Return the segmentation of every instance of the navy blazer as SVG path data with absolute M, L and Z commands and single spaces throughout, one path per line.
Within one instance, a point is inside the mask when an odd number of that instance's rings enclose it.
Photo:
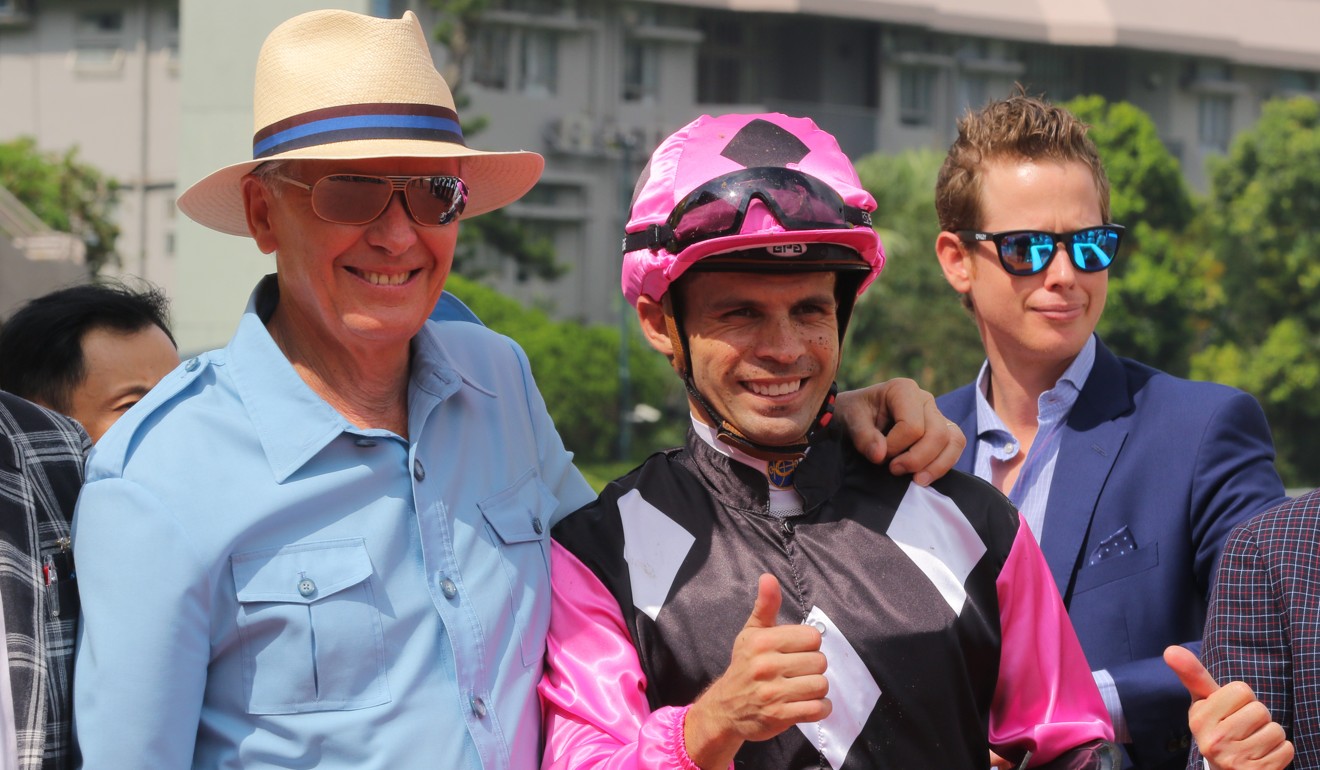
M 1223 385 L 1185 380 L 1113 354 L 1097 340 L 1095 363 L 1064 426 L 1040 543 L 1092 669 L 1106 669 L 1115 681 L 1132 742 L 1125 747 L 1137 768 L 1183 768 L 1191 738 L 1187 725 L 1188 693 L 1161 660 L 1164 647 L 1177 643 L 1199 645 L 1219 554 L 1233 526 L 1286 498 L 1274 464 L 1273 442 L 1262 408 L 1251 395 Z M 938 398 L 938 408 L 961 428 L 969 441 L 956 469 L 973 472 L 978 432 L 973 383 Z M 1105 558 L 1095 558 L 1102 545 L 1122 539 L 1124 546 Z

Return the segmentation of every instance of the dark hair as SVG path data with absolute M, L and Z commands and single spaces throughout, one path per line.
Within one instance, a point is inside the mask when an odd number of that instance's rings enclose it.
M 29 301 L 13 314 L 0 329 L 0 388 L 31 401 L 37 401 L 57 411 L 67 411 L 73 390 L 83 381 L 86 371 L 81 342 L 92 329 L 107 328 L 126 333 L 136 332 L 155 324 L 175 343 L 167 324 L 168 300 L 160 290 L 151 286 L 138 292 L 122 284 L 98 283 L 60 289 Z

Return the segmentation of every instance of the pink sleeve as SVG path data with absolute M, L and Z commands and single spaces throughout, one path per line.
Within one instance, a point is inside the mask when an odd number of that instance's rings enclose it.
M 552 585 L 552 611 L 546 651 L 546 669 L 539 686 L 545 725 L 546 748 L 542 767 L 546 770 L 585 768 L 604 770 L 697 770 L 685 751 L 684 724 L 688 708 L 664 707 L 652 714 L 645 695 L 646 680 L 618 603 L 593 573 L 559 544 L 552 541 L 551 565 Z
M 1096 739 L 1113 740 L 1113 731 L 1107 712 L 1047 564 L 1023 518 L 1007 562 L 997 580 L 1002 636 L 1000 670 L 990 718 L 989 738 L 992 749 L 1001 754 L 1001 748 L 1015 755 L 1030 749 L 1034 766 L 1050 761 L 1069 749 Z

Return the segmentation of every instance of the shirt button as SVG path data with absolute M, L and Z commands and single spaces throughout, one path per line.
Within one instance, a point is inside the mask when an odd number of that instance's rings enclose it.
M 535 517 L 532 523 L 535 533 L 539 535 L 543 533 L 543 525 L 541 520 L 539 517 Z
M 378 444 L 376 440 L 369 438 L 362 437 L 355 440 L 354 444 L 358 447 L 367 448 L 374 447 Z
M 479 718 L 484 718 L 487 713 L 487 707 L 483 699 L 477 695 L 471 698 L 471 708 L 473 713 Z
M 419 459 L 415 459 L 414 464 L 413 474 L 416 480 L 420 482 L 424 480 L 426 474 L 423 465 Z
M 457 586 L 452 579 L 444 578 L 441 583 L 442 592 L 447 599 L 453 599 L 457 596 L 458 592 Z
M 316 585 L 313 580 L 304 577 L 298 584 L 298 590 L 301 596 L 306 597 L 312 596 L 316 591 Z
M 192 372 L 196 370 L 200 365 L 200 361 L 196 358 L 191 358 L 186 362 L 184 367 L 187 372 Z

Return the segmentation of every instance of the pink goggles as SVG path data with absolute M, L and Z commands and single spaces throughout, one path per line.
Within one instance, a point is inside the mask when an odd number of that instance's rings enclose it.
M 675 206 L 664 224 L 654 224 L 641 231 L 626 234 L 623 243 L 624 254 L 644 248 L 654 251 L 663 248 L 673 256 L 695 243 L 713 238 L 740 234 L 751 200 L 761 200 L 786 230 L 848 229 L 861 226 L 873 227 L 869 211 L 846 204 L 839 193 L 822 180 L 795 170 L 773 166 L 748 168 L 717 177 L 691 191 Z

